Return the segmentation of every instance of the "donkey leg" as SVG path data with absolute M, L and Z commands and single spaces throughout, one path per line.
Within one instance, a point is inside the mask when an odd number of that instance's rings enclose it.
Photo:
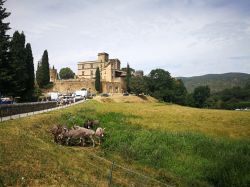
M 102 138 L 98 137 L 98 142 L 100 146 L 101 144 L 101 139 Z
M 93 147 L 95 147 L 95 142 L 92 136 L 90 136 L 90 138 L 93 144 Z
M 68 137 L 66 141 L 66 144 L 68 147 L 69 143 L 70 137 Z
M 84 138 L 80 138 L 81 144 L 83 147 L 85 144 L 85 142 Z

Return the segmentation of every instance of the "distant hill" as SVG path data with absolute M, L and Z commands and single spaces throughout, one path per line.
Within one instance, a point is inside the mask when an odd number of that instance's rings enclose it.
M 191 92 L 193 91 L 195 87 L 199 86 L 208 85 L 213 93 L 221 91 L 227 88 L 231 88 L 236 86 L 240 86 L 241 87 L 245 86 L 247 82 L 250 82 L 250 74 L 242 73 L 227 73 L 223 74 L 209 74 L 201 76 L 187 77 L 178 77 L 178 78 L 183 80 L 184 84 L 189 92 Z

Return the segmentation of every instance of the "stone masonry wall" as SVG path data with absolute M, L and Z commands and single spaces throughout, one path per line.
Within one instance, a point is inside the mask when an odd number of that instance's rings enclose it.
M 95 84 L 94 80 L 88 79 L 71 79 L 67 80 L 56 80 L 54 83 L 54 85 L 51 91 L 63 93 L 71 93 L 77 91 L 75 90 L 80 90 L 84 88 L 90 91 L 91 92 L 96 92 L 95 88 Z
M 54 84 L 53 88 L 45 91 L 48 92 L 53 92 L 68 93 L 72 93 L 76 91 L 76 90 L 80 90 L 84 88 L 91 92 L 92 93 L 96 93 L 95 86 L 95 80 L 89 79 L 71 79 L 67 80 L 56 80 L 54 83 Z M 106 82 L 102 81 L 102 92 L 107 93 L 122 93 L 126 90 L 124 81 L 119 78 L 118 82 Z

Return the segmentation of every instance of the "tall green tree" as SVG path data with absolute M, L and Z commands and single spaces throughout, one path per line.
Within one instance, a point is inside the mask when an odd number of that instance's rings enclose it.
M 101 79 L 99 67 L 96 69 L 95 78 L 95 88 L 97 92 L 101 92 Z
M 11 83 L 13 79 L 13 78 L 10 71 L 10 61 L 9 56 L 10 38 L 7 34 L 6 32 L 10 29 L 9 24 L 8 22 L 4 22 L 4 20 L 11 14 L 5 10 L 7 9 L 3 7 L 5 1 L 4 0 L 0 0 L 0 95 L 2 94 L 7 95 L 11 93 L 11 87 L 12 89 Z
M 156 69 L 151 71 L 148 77 L 147 82 L 150 95 L 160 100 L 162 100 L 166 102 L 173 102 L 174 98 L 174 91 L 173 87 L 174 83 L 173 79 L 168 71 L 166 71 L 162 69 Z
M 27 100 L 32 99 L 32 97 L 34 93 L 34 84 L 35 86 L 34 80 L 35 82 L 34 67 L 33 56 L 31 47 L 30 43 L 27 43 L 25 48 L 26 50 L 26 67 L 28 74 L 28 79 L 26 83 L 26 94 Z
M 174 92 L 174 98 L 173 102 L 179 104 L 183 105 L 186 104 L 187 90 L 185 86 L 184 85 L 183 81 L 180 79 L 176 80 L 174 80 L 174 84 L 173 88 Z
M 138 95 L 143 93 L 147 93 L 147 83 L 145 79 L 147 78 L 145 77 L 132 77 L 131 80 L 130 84 L 131 92 L 132 92 L 138 96 Z
M 210 88 L 207 86 L 199 86 L 195 88 L 193 93 L 193 97 L 195 105 L 195 106 L 200 108 L 204 107 L 205 102 L 208 97 L 209 99 L 210 93 Z
M 42 56 L 41 62 L 38 63 L 38 65 L 36 73 L 36 80 L 39 87 L 42 88 L 49 84 L 50 80 L 49 67 L 49 61 L 48 54 L 47 50 L 45 50 Z
M 43 80 L 42 82 L 43 76 L 41 64 L 41 61 L 39 61 L 37 66 L 36 75 L 36 80 L 37 84 L 41 89 L 43 85 Z
M 46 49 L 43 54 L 41 64 L 43 76 L 43 81 L 42 79 L 43 83 L 43 86 L 48 85 L 50 81 L 49 66 L 49 62 L 48 53 Z
M 12 82 L 13 84 L 13 96 L 20 96 L 22 100 L 23 99 L 27 88 L 28 74 L 26 59 L 25 39 L 25 37 L 24 33 L 20 33 L 17 31 L 15 31 L 12 38 L 10 47 L 11 63 L 11 68 L 14 79 Z
M 126 80 L 125 78 L 127 91 L 128 92 L 130 93 L 131 91 L 130 84 L 132 75 L 131 74 L 131 70 L 129 64 L 127 64 L 127 68 L 126 71 L 127 69 L 126 74 Z
M 75 75 L 73 71 L 68 67 L 64 68 L 62 68 L 59 73 L 60 78 L 63 79 L 70 79 L 74 78 Z M 54 70 L 54 65 L 53 68 Z

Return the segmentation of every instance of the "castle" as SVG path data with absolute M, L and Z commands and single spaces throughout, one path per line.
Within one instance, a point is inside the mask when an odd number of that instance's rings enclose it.
M 78 68 L 77 75 L 77 79 L 63 80 L 57 80 L 57 72 L 55 68 L 50 69 L 50 74 L 51 82 L 55 82 L 54 83 L 53 91 L 66 92 L 73 92 L 78 89 L 87 89 L 91 91 L 91 92 L 95 92 L 95 76 L 96 70 L 99 66 L 100 74 L 101 78 L 102 92 L 109 93 L 122 93 L 126 91 L 126 85 L 125 81 L 126 73 L 127 72 L 121 71 L 120 66 L 121 63 L 119 59 L 109 59 L 109 54 L 103 52 L 98 54 L 98 58 L 94 61 L 88 61 L 78 62 L 77 66 Z
M 114 93 L 120 93 L 126 91 L 125 84 L 125 82 L 126 72 L 120 70 L 120 65 L 121 63 L 119 59 L 109 59 L 109 54 L 108 54 L 104 52 L 102 53 L 98 53 L 98 57 L 96 61 L 90 61 L 78 62 L 78 69 L 77 76 L 78 78 L 95 79 L 95 77 L 96 69 L 99 67 L 102 85 L 102 90 L 103 92 Z

